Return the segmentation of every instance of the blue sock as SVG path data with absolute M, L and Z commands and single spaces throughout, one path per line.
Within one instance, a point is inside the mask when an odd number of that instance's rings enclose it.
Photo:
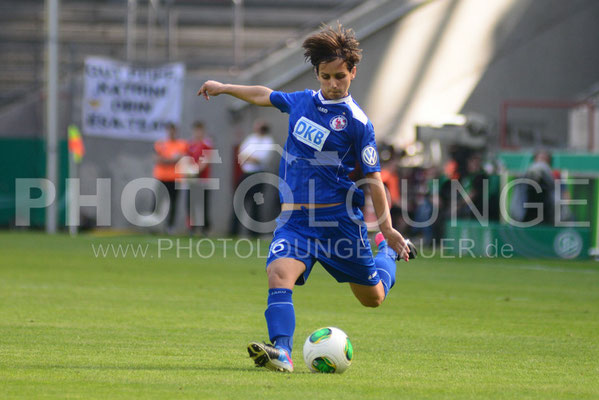
M 396 263 L 397 253 L 387 245 L 386 241 L 382 241 L 378 247 L 379 250 L 374 259 L 375 266 L 381 280 L 382 281 L 386 296 L 395 283 L 396 273 Z
M 293 336 L 295 328 L 295 314 L 292 299 L 292 290 L 283 288 L 277 288 L 275 289 L 269 289 L 268 304 L 265 314 L 270 340 L 275 345 L 283 348 L 291 355 L 293 340 Z

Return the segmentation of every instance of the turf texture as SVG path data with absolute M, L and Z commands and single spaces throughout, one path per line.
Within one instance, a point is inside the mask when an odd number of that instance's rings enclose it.
M 289 399 L 595 399 L 599 398 L 599 263 L 542 260 L 422 257 L 399 265 L 397 283 L 383 305 L 375 310 L 361 307 L 346 284 L 337 284 L 319 265 L 306 284 L 293 290 L 297 324 L 293 357 L 297 372 L 282 375 L 253 367 L 245 349 L 248 341 L 267 339 L 264 317 L 267 290 L 264 262 L 269 242 L 193 239 L 184 237 L 167 239 L 154 236 L 101 237 L 94 235 L 67 236 L 25 232 L 0 232 L 0 399 L 259 399 L 266 398 Z M 344 375 L 311 374 L 303 363 L 301 348 L 308 333 L 322 326 L 338 326 L 350 336 L 354 347 L 354 363 Z

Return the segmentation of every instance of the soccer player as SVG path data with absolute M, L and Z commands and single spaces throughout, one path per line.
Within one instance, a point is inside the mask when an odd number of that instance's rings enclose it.
M 269 291 L 265 316 L 272 345 L 253 341 L 248 346 L 248 351 L 255 364 L 274 371 L 293 372 L 291 353 L 295 322 L 292 292 L 295 286 L 304 284 L 317 260 L 339 282 L 348 282 L 354 295 L 366 307 L 376 307 L 380 305 L 395 282 L 396 260 L 400 257 L 407 261 L 415 249 L 391 225 L 388 205 L 381 178 L 373 126 L 349 93 L 349 87 L 356 74 L 356 64 L 361 60 L 361 50 L 352 30 L 339 26 L 335 29 L 327 27 L 306 39 L 303 44 L 306 59 L 310 61 L 320 85 L 320 91 L 307 90 L 291 93 L 275 91 L 263 86 L 245 86 L 206 81 L 197 94 L 207 98 L 224 93 L 258 106 L 273 106 L 289 115 L 289 132 L 279 169 L 282 212 L 279 217 L 267 260 L 267 269 Z M 380 230 L 375 239 L 379 250 L 374 259 L 360 207 L 364 204 L 364 194 L 347 176 L 355 167 L 357 160 L 367 178 Z

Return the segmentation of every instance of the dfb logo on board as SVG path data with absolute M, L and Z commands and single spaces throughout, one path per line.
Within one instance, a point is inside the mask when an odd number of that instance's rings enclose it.
M 573 230 L 565 230 L 557 235 L 554 240 L 553 246 L 555 251 L 557 255 L 564 259 L 571 259 L 575 258 L 579 256 L 583 248 L 583 242 L 582 238 L 579 233 Z

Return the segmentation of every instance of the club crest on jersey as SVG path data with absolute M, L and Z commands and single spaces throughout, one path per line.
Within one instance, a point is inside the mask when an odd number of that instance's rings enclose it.
M 297 140 L 319 151 L 321 151 L 330 131 L 322 126 L 302 116 L 296 123 L 294 129 L 293 134 Z
M 330 126 L 333 130 L 337 131 L 341 131 L 342 130 L 347 126 L 347 119 L 345 116 L 341 115 L 336 115 L 338 116 L 333 117 L 330 122 Z
M 375 166 L 377 163 L 378 159 L 378 155 L 376 150 L 373 146 L 369 145 L 363 148 L 362 151 L 361 156 L 362 154 L 362 160 L 366 165 L 371 166 Z

